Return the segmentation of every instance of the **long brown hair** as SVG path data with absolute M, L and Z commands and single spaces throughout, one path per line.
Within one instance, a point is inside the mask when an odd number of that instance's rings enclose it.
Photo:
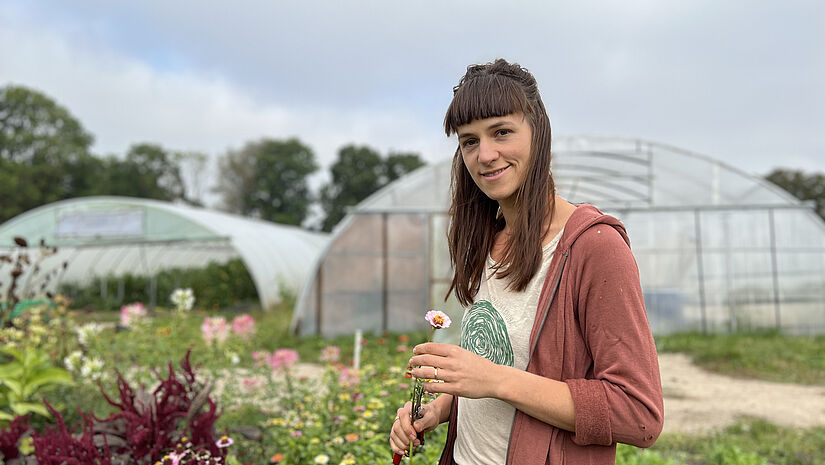
M 478 119 L 504 116 L 520 112 L 528 119 L 532 130 L 532 141 L 527 177 L 517 192 L 516 207 L 521 213 L 510 226 L 512 234 L 504 250 L 504 257 L 498 265 L 496 277 L 509 279 L 508 287 L 522 292 L 541 266 L 544 216 L 549 210 L 552 221 L 555 187 L 550 171 L 551 151 L 551 130 L 548 116 L 539 94 L 536 81 L 530 72 L 516 64 L 498 59 L 492 63 L 471 65 L 454 90 L 454 97 L 447 110 L 444 122 L 445 131 L 448 137 L 457 132 L 458 127 Z M 448 294 L 454 290 L 459 301 L 464 305 L 470 305 L 479 289 L 487 257 L 492 249 L 496 233 L 505 228 L 504 218 L 497 215 L 498 203 L 485 195 L 476 185 L 465 166 L 459 146 L 456 150 L 452 164 L 450 222 L 448 237 L 451 262 L 454 268 L 454 274 Z

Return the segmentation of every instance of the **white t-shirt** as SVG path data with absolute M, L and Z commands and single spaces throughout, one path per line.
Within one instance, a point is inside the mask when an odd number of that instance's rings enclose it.
M 549 243 L 542 248 L 542 265 L 523 292 L 517 292 L 506 288 L 509 280 L 495 278 L 494 262 L 489 256 L 485 273 L 473 305 L 464 312 L 461 330 L 461 346 L 498 364 L 512 366 L 522 370 L 526 369 L 529 355 L 529 338 L 534 321 L 539 298 L 549 265 L 563 230 Z M 508 443 L 515 412 L 514 407 L 503 401 L 491 398 L 471 399 L 458 397 L 457 437 L 454 447 L 454 459 L 458 465 L 477 464 L 505 464 Z

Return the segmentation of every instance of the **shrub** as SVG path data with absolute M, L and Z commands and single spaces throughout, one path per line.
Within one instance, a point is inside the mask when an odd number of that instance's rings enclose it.
M 240 259 L 233 259 L 224 264 L 211 263 L 203 268 L 179 268 L 162 271 L 155 275 L 156 285 L 156 302 L 166 303 L 167 298 L 176 288 L 191 288 L 198 299 L 197 307 L 212 310 L 230 307 L 241 302 L 257 302 L 258 298 L 257 291 L 250 274 Z M 61 292 L 72 296 L 75 308 L 92 308 L 98 310 L 116 310 L 126 302 L 151 302 L 149 293 L 151 277 L 126 274 L 93 279 L 88 285 L 81 287 L 65 283 L 61 288 Z M 118 288 L 123 281 L 123 294 L 118 296 Z M 101 289 L 105 289 L 106 298 L 101 296 Z

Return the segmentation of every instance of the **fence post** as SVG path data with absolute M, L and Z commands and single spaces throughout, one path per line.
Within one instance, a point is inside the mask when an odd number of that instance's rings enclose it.
M 354 343 L 353 360 L 353 367 L 357 373 L 360 368 L 360 360 L 362 345 L 361 343 L 362 339 L 362 334 L 363 334 L 361 329 L 357 329 L 355 333 Z

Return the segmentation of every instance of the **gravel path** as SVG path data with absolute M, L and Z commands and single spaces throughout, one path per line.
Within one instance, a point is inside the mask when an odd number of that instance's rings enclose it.
M 825 385 L 809 386 L 733 378 L 709 372 L 695 366 L 685 354 L 667 354 L 659 355 L 660 369 L 664 393 L 665 416 L 664 433 L 676 432 L 694 434 L 714 431 L 736 422 L 742 416 L 758 417 L 778 425 L 806 428 L 825 425 Z

